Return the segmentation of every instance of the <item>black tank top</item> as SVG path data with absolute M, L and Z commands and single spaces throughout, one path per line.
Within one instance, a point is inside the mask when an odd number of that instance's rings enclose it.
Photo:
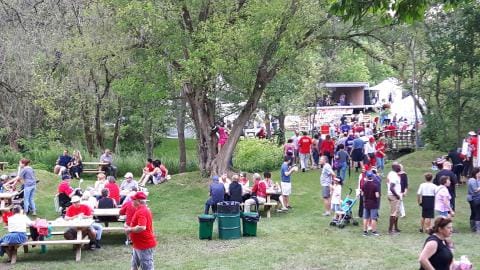
M 435 270 L 448 270 L 450 269 L 450 265 L 453 259 L 453 255 L 449 247 L 446 245 L 444 241 L 440 239 L 435 235 L 431 235 L 426 239 L 425 244 L 430 241 L 436 241 L 437 243 L 437 249 L 435 253 L 429 258 L 430 263 L 431 263 Z M 420 270 L 424 269 L 425 268 L 421 267 Z

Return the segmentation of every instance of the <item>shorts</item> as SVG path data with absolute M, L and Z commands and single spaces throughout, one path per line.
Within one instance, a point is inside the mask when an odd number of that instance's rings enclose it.
M 436 210 L 437 217 L 438 216 L 444 217 L 448 218 L 449 214 L 449 212 L 447 211 L 440 211 Z
M 153 256 L 155 248 L 152 248 L 141 250 L 133 248 L 132 254 L 131 265 L 131 269 L 136 270 L 140 269 L 145 270 L 153 270 L 154 268 L 154 261 Z
M 434 218 L 434 201 L 435 197 L 433 196 L 422 196 L 422 218 Z
M 371 219 L 376 220 L 378 217 L 378 209 L 368 209 L 364 208 L 363 215 L 363 219 Z
M 330 186 L 322 186 L 322 197 L 325 199 L 329 199 L 331 195 L 330 192 Z
M 331 207 L 331 211 L 334 213 L 338 211 L 341 211 L 342 210 L 340 204 L 332 204 Z
M 352 154 L 352 161 L 357 162 L 362 162 L 364 159 L 363 149 L 353 149 Z
M 398 215 L 400 204 L 401 201 L 398 199 L 393 195 L 388 195 L 388 199 L 390 204 L 390 216 L 398 216 Z
M 281 185 L 282 195 L 287 196 L 289 196 L 291 193 L 291 183 L 289 182 L 281 182 Z
M 428 208 L 422 207 L 422 218 L 434 218 L 434 209 L 432 208 Z

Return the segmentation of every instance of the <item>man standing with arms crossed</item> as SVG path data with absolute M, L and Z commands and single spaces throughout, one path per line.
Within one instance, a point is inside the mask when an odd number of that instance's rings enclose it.
M 322 170 L 320 178 L 320 183 L 322 187 L 322 196 L 324 203 L 324 207 L 325 211 L 322 216 L 329 216 L 330 214 L 330 210 L 331 206 L 330 204 L 331 194 L 330 187 L 332 183 L 332 179 L 336 176 L 331 166 L 328 162 L 328 157 L 323 155 L 320 159 L 320 165 L 322 168 Z
M 153 229 L 153 223 L 151 210 L 147 207 L 146 202 L 147 197 L 145 193 L 141 192 L 138 192 L 130 198 L 133 202 L 136 210 L 129 227 L 128 225 L 125 229 L 125 233 L 129 234 L 133 247 L 131 265 L 131 270 L 136 270 L 140 269 L 145 270 L 154 270 L 154 250 L 157 245 Z

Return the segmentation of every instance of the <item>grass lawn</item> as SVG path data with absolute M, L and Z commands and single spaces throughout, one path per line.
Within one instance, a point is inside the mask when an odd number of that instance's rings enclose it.
M 214 230 L 215 239 L 211 241 L 198 240 L 198 226 L 197 215 L 202 212 L 204 203 L 207 198 L 207 180 L 201 179 L 198 173 L 191 173 L 173 176 L 168 183 L 150 188 L 150 206 L 154 212 L 155 226 L 159 244 L 156 251 L 155 260 L 157 269 L 352 269 L 418 269 L 417 257 L 427 235 L 418 233 L 420 210 L 416 204 L 415 194 L 423 173 L 430 170 L 431 162 L 439 153 L 424 151 L 411 154 L 401 158 L 410 179 L 410 194 L 405 198 L 407 217 L 399 220 L 399 225 L 403 232 L 397 236 L 386 235 L 388 223 L 388 204 L 386 197 L 382 197 L 379 225 L 380 237 L 363 237 L 361 227 L 348 226 L 342 229 L 329 226 L 330 218 L 321 216 L 322 207 L 318 170 L 294 174 L 292 204 L 294 209 L 287 214 L 273 213 L 271 219 L 262 218 L 258 225 L 258 237 L 237 240 L 223 241 L 217 239 L 217 223 Z M 47 254 L 40 254 L 40 248 L 35 248 L 30 254 L 24 254 L 20 250 L 17 265 L 11 269 L 129 269 L 130 248 L 123 245 L 123 234 L 104 234 L 104 244 L 102 250 L 82 252 L 82 262 L 75 263 L 72 248 L 68 246 L 49 247 Z M 476 256 L 479 237 L 469 232 L 468 218 L 469 209 L 465 200 L 466 186 L 458 187 L 457 214 L 454 224 L 459 233 L 453 235 L 453 239 L 456 245 L 455 258 L 459 259 L 460 255 L 467 255 L 474 265 L 480 265 L 480 258 Z M 53 174 L 37 171 L 41 181 L 37 197 L 38 211 L 41 216 L 54 219 L 53 198 L 58 181 Z M 356 186 L 357 175 L 353 175 L 346 182 L 343 190 Z M 0 264 L 0 269 L 10 269 L 7 264 Z M 273 180 L 277 181 L 279 172 L 275 171 Z M 386 188 L 383 184 L 382 193 L 386 193 Z M 94 183 L 86 181 L 82 186 Z

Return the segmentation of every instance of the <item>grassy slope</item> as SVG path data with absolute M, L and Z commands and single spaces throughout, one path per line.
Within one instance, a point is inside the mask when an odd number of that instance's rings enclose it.
M 176 175 L 168 183 L 151 188 L 150 206 L 154 212 L 155 226 L 159 242 L 155 257 L 157 269 L 247 269 L 251 268 L 268 269 L 344 269 L 352 267 L 359 269 L 418 269 L 417 257 L 426 236 L 417 232 L 420 209 L 416 206 L 414 193 L 422 179 L 421 175 L 430 169 L 430 161 L 439 154 L 431 152 L 419 152 L 401 158 L 410 177 L 411 192 L 406 199 L 407 217 L 400 220 L 401 235 L 392 237 L 385 234 L 387 227 L 388 202 L 383 196 L 379 229 L 382 235 L 377 238 L 361 236 L 361 231 L 359 227 L 348 226 L 342 230 L 328 226 L 329 218 L 321 216 L 322 208 L 320 197 L 319 171 L 294 174 L 293 179 L 293 194 L 292 203 L 294 210 L 287 214 L 273 214 L 271 219 L 263 218 L 258 225 L 258 237 L 227 241 L 214 240 L 210 241 L 201 241 L 197 239 L 198 229 L 197 214 L 201 213 L 207 194 L 207 182 L 196 173 Z M 20 253 L 18 264 L 14 269 L 64 269 L 68 267 L 72 269 L 111 269 L 115 266 L 121 269 L 128 269 L 130 249 L 122 245 L 124 238 L 119 234 L 109 234 L 104 237 L 104 248 L 98 251 L 84 251 L 81 263 L 75 263 L 73 253 L 70 247 L 49 247 L 48 254 L 39 254 L 38 248 L 29 254 Z M 465 201 L 465 187 L 459 187 L 457 203 L 458 207 L 455 226 L 461 233 L 453 235 L 456 246 L 456 258 L 463 254 L 468 255 L 475 265 L 480 265 L 480 259 L 475 254 L 478 237 L 468 232 L 468 220 L 469 210 Z M 39 176 L 42 181 L 37 199 L 41 216 L 53 217 L 52 197 L 57 181 L 50 173 L 39 172 Z M 353 175 L 347 182 L 344 192 L 355 183 Z M 278 179 L 278 172 L 274 172 L 274 179 Z M 7 266 L 0 264 L 0 270 Z

